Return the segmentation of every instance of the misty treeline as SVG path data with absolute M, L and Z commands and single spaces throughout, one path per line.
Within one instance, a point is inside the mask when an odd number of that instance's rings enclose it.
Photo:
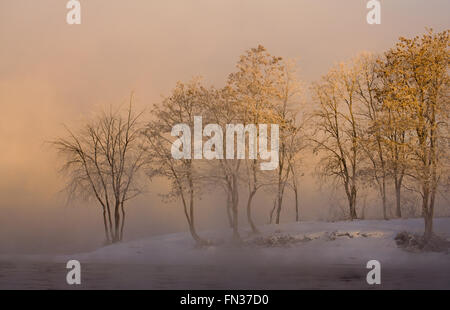
M 62 170 L 67 176 L 70 197 L 79 196 L 96 199 L 101 208 L 107 243 L 122 241 L 125 221 L 125 205 L 129 200 L 150 188 L 152 179 L 162 177 L 170 183 L 168 192 L 162 193 L 164 200 L 175 200 L 181 204 L 191 235 L 198 244 L 208 243 L 196 231 L 195 206 L 201 196 L 219 191 L 223 192 L 224 201 L 218 200 L 215 207 L 223 208 L 224 219 L 231 229 L 234 240 L 240 240 L 239 227 L 239 212 L 245 212 L 248 223 L 253 233 L 258 233 L 258 228 L 252 217 L 253 202 L 256 195 L 263 191 L 274 200 L 268 218 L 269 223 L 279 223 L 286 193 L 290 191 L 294 198 L 296 222 L 300 220 L 300 177 L 305 167 L 304 159 L 316 154 L 319 159 L 316 174 L 344 193 L 347 201 L 347 217 L 351 220 L 364 217 L 362 208 L 357 207 L 365 191 L 375 190 L 379 194 L 380 207 L 384 218 L 402 217 L 403 195 L 406 190 L 421 198 L 421 209 L 425 224 L 425 238 L 431 237 L 435 203 L 439 195 L 445 196 L 449 182 L 449 127 L 449 30 L 438 33 L 428 30 L 426 34 L 409 39 L 401 38 L 392 48 L 380 55 L 362 53 L 348 62 L 336 64 L 321 80 L 311 84 L 309 99 L 304 99 L 306 90 L 297 78 L 295 62 L 270 55 L 262 45 L 246 51 L 237 62 L 236 71 L 229 75 L 223 88 L 205 85 L 198 77 L 186 83 L 179 82 L 168 96 L 145 112 L 139 112 L 134 108 L 131 97 L 126 109 L 110 109 L 95 116 L 77 131 L 67 130 L 67 136 L 51 141 L 65 160 Z M 202 116 L 203 124 L 217 124 L 223 128 L 228 124 L 278 124 L 280 129 L 278 167 L 274 170 L 260 170 L 261 159 L 195 159 L 193 151 L 190 159 L 174 159 L 171 150 L 174 138 L 171 134 L 174 124 L 186 124 L 194 128 L 194 116 Z M 394 200 L 394 214 L 387 207 L 390 199 Z M 389 192 L 395 193 L 395 197 L 387 197 Z M 203 137 L 205 145 L 210 137 Z

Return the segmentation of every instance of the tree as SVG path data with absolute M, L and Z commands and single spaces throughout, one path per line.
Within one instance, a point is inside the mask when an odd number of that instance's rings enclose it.
M 241 56 L 236 66 L 237 71 L 229 75 L 227 86 L 231 89 L 235 106 L 237 119 L 235 121 L 241 122 L 244 126 L 248 124 L 253 124 L 257 125 L 262 124 L 274 123 L 276 115 L 274 113 L 274 107 L 279 96 L 279 89 L 278 84 L 283 72 L 283 67 L 280 57 L 271 56 L 262 45 L 258 45 L 258 47 L 249 49 Z M 252 201 L 259 189 L 265 185 L 267 185 L 264 179 L 268 172 L 260 171 L 259 166 L 260 160 L 257 158 L 245 160 L 245 175 L 244 179 L 248 189 L 247 209 L 247 220 L 254 233 L 259 233 L 252 219 L 251 212 Z M 258 133 L 254 138 L 253 145 L 257 145 L 258 137 Z
M 51 142 L 65 160 L 61 171 L 68 176 L 67 189 L 71 197 L 80 195 L 87 198 L 94 197 L 102 208 L 106 243 L 122 241 L 125 222 L 125 203 L 142 192 L 138 176 L 144 165 L 141 133 L 142 129 L 141 124 L 142 112 L 137 113 L 132 109 L 132 96 L 128 108 L 124 113 L 121 109 L 115 110 L 111 107 L 108 111 L 104 111 L 97 115 L 77 132 L 73 131 L 66 127 L 69 136 L 57 139 Z
M 359 114 L 361 114 L 363 123 L 361 125 L 360 140 L 360 146 L 364 153 L 369 164 L 368 168 L 364 169 L 369 180 L 374 182 L 377 185 L 382 204 L 383 219 L 388 219 L 387 210 L 387 182 L 388 178 L 386 154 L 385 146 L 383 142 L 383 134 L 382 127 L 378 124 L 383 120 L 382 105 L 377 94 L 380 82 L 377 73 L 377 56 L 367 53 L 362 53 L 354 60 L 357 76 L 356 81 L 357 85 L 356 92 L 356 96 L 361 103 Z
M 321 82 L 313 85 L 313 90 L 314 100 L 318 103 L 319 107 L 313 114 L 316 121 L 316 128 L 311 139 L 314 145 L 314 152 L 322 152 L 319 171 L 322 176 L 327 178 L 331 178 L 344 188 L 348 203 L 350 220 L 357 219 L 356 206 L 356 202 L 362 159 L 362 152 L 359 141 L 360 137 L 360 121 L 355 113 L 357 101 L 356 95 L 357 87 L 357 68 L 351 64 L 346 64 L 342 63 L 325 75 Z
M 155 119 L 147 124 L 145 131 L 145 135 L 147 143 L 145 160 L 157 174 L 166 178 L 170 181 L 171 185 L 170 192 L 164 196 L 168 199 L 179 199 L 181 200 L 191 236 L 200 246 L 208 242 L 200 237 L 196 231 L 195 222 L 195 200 L 200 193 L 199 180 L 199 176 L 197 173 L 197 168 L 193 161 L 194 157 L 192 148 L 187 151 L 191 158 L 174 158 L 172 153 L 173 143 L 173 126 L 180 124 L 189 126 L 194 129 L 194 117 L 201 114 L 201 98 L 207 90 L 201 85 L 199 79 L 195 79 L 186 84 L 178 82 L 171 95 L 163 100 L 162 105 L 155 105 L 152 113 Z M 192 136 L 189 128 L 189 133 L 183 131 L 183 136 L 189 144 L 192 144 Z
M 304 131 L 303 125 L 307 123 L 305 122 L 300 126 L 294 127 L 295 131 L 289 136 L 290 138 L 288 141 L 286 149 L 289 151 L 285 152 L 290 155 L 287 156 L 288 168 L 290 171 L 290 177 L 287 184 L 292 190 L 294 192 L 295 210 L 295 216 L 296 222 L 300 221 L 299 210 L 299 193 L 300 189 L 299 184 L 299 177 L 304 174 L 299 173 L 301 161 L 300 152 L 307 147 L 304 140 L 300 134 Z
M 300 151 L 305 147 L 301 138 L 304 123 L 302 124 L 298 116 L 300 110 L 299 101 L 299 96 L 301 92 L 301 85 L 296 76 L 295 66 L 293 61 L 283 61 L 282 67 L 283 71 L 278 82 L 279 92 L 279 97 L 274 108 L 275 116 L 274 121 L 277 121 L 281 129 L 280 139 L 279 160 L 277 178 L 277 204 L 276 223 L 280 224 L 280 219 L 284 194 L 286 186 L 292 187 L 295 197 L 296 218 L 297 222 L 299 218 L 298 207 L 298 181 L 296 171 L 298 167 L 295 160 L 299 160 Z
M 379 83 L 376 90 L 376 96 L 381 105 L 378 120 L 374 125 L 377 129 L 381 139 L 384 150 L 386 166 L 386 170 L 394 185 L 396 204 L 395 212 L 397 217 L 402 217 L 402 201 L 401 196 L 404 178 L 407 172 L 408 162 L 407 141 L 409 138 L 408 129 L 409 125 L 407 119 L 408 110 L 401 104 L 392 105 L 391 102 L 398 99 L 397 95 L 394 90 L 398 72 L 395 72 L 395 59 L 387 54 L 384 57 L 377 60 L 377 75 L 379 79 Z
M 233 231 L 233 239 L 239 243 L 240 237 L 238 226 L 238 217 L 240 173 L 242 160 L 238 159 L 229 159 L 224 157 L 211 161 L 207 161 L 203 168 L 208 170 L 203 172 L 203 180 L 210 185 L 219 185 L 225 192 L 227 199 L 227 205 L 226 210 L 230 225 Z M 210 89 L 207 96 L 203 96 L 202 103 L 202 109 L 208 122 L 216 124 L 223 128 L 228 124 L 239 123 L 241 119 L 240 113 L 233 90 L 228 86 L 221 89 Z M 225 135 L 223 135 L 222 154 L 226 154 L 225 145 Z
M 395 111 L 395 115 L 401 118 L 401 122 L 407 137 L 404 142 L 408 155 L 407 168 L 409 177 L 417 187 L 422 199 L 422 212 L 425 224 L 424 238 L 427 240 L 432 236 L 434 209 L 438 187 L 446 177 L 448 162 L 448 143 L 449 89 L 449 30 L 436 34 L 431 29 L 421 37 L 417 36 L 411 39 L 401 38 L 394 48 L 390 49 L 385 55 L 386 59 L 382 73 L 389 82 L 383 92 L 385 109 Z
M 281 130 L 278 166 L 276 180 L 271 180 L 271 174 L 258 169 L 260 159 L 251 159 L 246 161 L 246 174 L 245 179 L 249 193 L 247 203 L 247 218 L 253 232 L 258 232 L 251 216 L 251 207 L 253 199 L 259 189 L 274 182 L 277 184 L 277 213 L 276 222 L 279 223 L 284 192 L 291 170 L 288 163 L 289 157 L 294 156 L 288 142 L 292 134 L 296 134 L 296 115 L 297 109 L 293 109 L 292 104 L 296 100 L 300 90 L 300 86 L 297 80 L 293 62 L 285 61 L 280 57 L 272 56 L 263 46 L 260 45 L 247 51 L 241 56 L 237 66 L 237 71 L 229 75 L 228 86 L 232 89 L 240 119 L 245 124 L 278 124 Z

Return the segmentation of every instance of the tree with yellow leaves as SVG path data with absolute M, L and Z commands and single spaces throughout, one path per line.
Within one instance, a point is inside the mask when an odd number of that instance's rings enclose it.
M 409 39 L 401 38 L 394 48 L 390 49 L 386 54 L 381 73 L 384 79 L 389 82 L 384 84 L 383 95 L 383 105 L 386 110 L 395 111 L 398 126 L 404 131 L 405 139 L 399 142 L 401 146 L 406 149 L 407 155 L 403 163 L 408 171 L 407 175 L 422 198 L 422 212 L 425 223 L 424 237 L 427 241 L 433 234 L 433 226 L 434 207 L 439 186 L 448 175 L 448 132 L 449 102 L 449 62 L 450 58 L 449 49 L 449 30 L 438 33 L 429 30 L 426 34 Z

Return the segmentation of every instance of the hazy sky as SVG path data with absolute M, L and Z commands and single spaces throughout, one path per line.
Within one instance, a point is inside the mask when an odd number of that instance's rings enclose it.
M 0 140 L 2 144 L 0 155 L 0 252 L 16 251 L 71 250 L 85 245 L 94 246 L 103 238 L 100 212 L 93 206 L 64 206 L 64 197 L 57 193 L 62 187 L 62 179 L 57 176 L 56 156 L 43 142 L 60 135 L 63 123 L 75 124 L 97 105 L 124 102 L 133 89 L 139 104 L 148 105 L 156 102 L 173 87 L 178 80 L 186 80 L 201 74 L 207 82 L 220 86 L 234 67 L 239 55 L 249 48 L 262 44 L 274 55 L 299 59 L 300 76 L 306 83 L 317 79 L 337 61 L 345 60 L 363 50 L 380 52 L 392 46 L 399 36 L 411 36 L 423 33 L 426 26 L 440 31 L 449 28 L 450 0 L 382 0 L 381 25 L 367 25 L 366 20 L 366 0 L 290 0 L 154 0 L 81 0 L 82 25 L 70 25 L 66 24 L 66 0 L 0 0 Z M 130 207 L 127 235 L 134 237 L 155 233 L 186 229 L 179 206 L 165 206 L 145 195 Z M 308 191 L 301 201 L 307 215 L 317 211 L 320 200 L 316 191 Z M 209 208 L 206 200 L 198 221 L 202 228 L 208 217 L 221 218 L 223 214 Z M 259 216 L 259 223 L 263 223 L 267 213 L 265 208 Z M 151 221 L 152 216 L 158 218 L 158 226 Z M 303 184 L 312 188 L 314 184 Z

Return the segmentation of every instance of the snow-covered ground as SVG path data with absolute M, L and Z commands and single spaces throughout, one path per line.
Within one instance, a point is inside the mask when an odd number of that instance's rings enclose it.
M 241 231 L 244 242 L 241 246 L 230 242 L 231 231 L 221 230 L 201 232 L 201 236 L 212 241 L 214 245 L 197 248 L 188 233 L 170 234 L 103 247 L 93 252 L 59 256 L 0 256 L 0 288 L 73 288 L 65 284 L 65 262 L 72 259 L 80 260 L 82 268 L 82 288 L 204 289 L 285 289 L 334 288 L 338 289 L 405 288 L 450 288 L 450 254 L 431 252 L 409 252 L 397 247 L 394 238 L 398 232 L 404 231 L 422 233 L 424 220 L 417 219 L 381 221 L 373 220 L 346 222 L 306 222 L 261 226 L 261 236 L 250 235 L 247 229 Z M 366 265 L 369 260 L 378 260 L 381 264 L 382 285 L 370 286 L 366 283 Z M 450 218 L 440 218 L 434 220 L 434 231 L 450 241 Z

